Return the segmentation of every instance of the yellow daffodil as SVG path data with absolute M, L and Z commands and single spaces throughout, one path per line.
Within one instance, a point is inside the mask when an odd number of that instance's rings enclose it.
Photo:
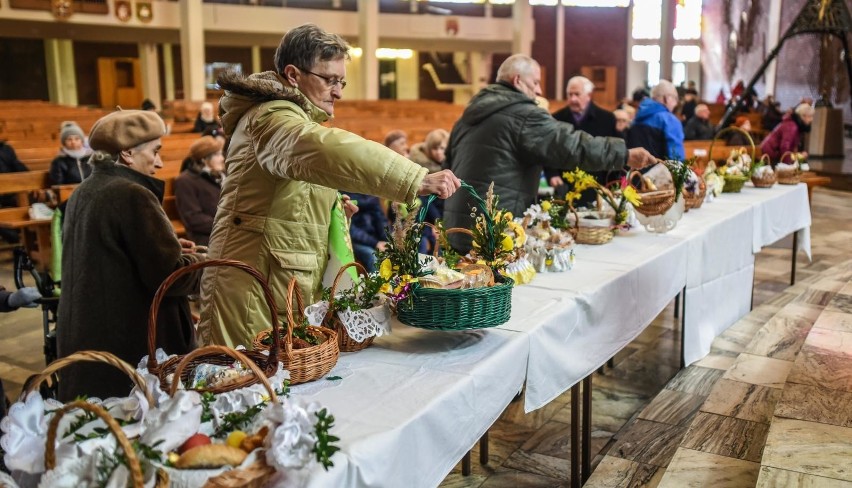
M 510 236 L 504 234 L 504 236 L 501 243 L 502 250 L 507 251 L 512 251 L 514 248 L 514 242 Z
M 503 213 L 502 210 L 498 210 L 496 214 L 495 213 L 493 221 L 500 221 L 502 218 Z
M 508 222 L 508 227 L 515 235 L 515 241 L 518 246 L 524 245 L 526 241 L 526 234 L 524 228 L 520 225 L 512 221 Z
M 623 191 L 622 194 L 625 199 L 634 206 L 641 206 L 641 197 L 638 193 L 633 186 L 626 186 Z
M 382 293 L 386 294 L 391 291 L 391 287 L 389 283 L 385 283 L 380 287 L 379 292 Z
M 480 247 L 479 243 L 473 240 L 472 245 L 475 249 L 479 249 Z
M 551 210 L 552 205 L 550 201 L 544 201 L 541 203 L 541 207 L 544 212 L 549 212 L 550 208 Z
M 392 263 L 389 259 L 385 258 L 382 262 L 380 266 L 380 275 L 382 279 L 389 280 L 392 275 L 392 267 L 393 269 Z
M 511 222 L 513 219 L 514 218 L 512 213 L 508 211 L 503 215 L 504 220 Z

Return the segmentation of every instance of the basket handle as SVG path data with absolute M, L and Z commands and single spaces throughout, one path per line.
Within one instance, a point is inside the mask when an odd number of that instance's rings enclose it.
M 298 310 L 298 314 L 303 314 L 304 307 L 302 295 L 297 283 L 297 279 L 293 279 L 288 283 L 287 302 L 287 331 L 283 338 L 284 344 L 284 354 L 288 359 L 292 358 L 293 350 L 292 338 L 295 326 L 294 309 Z M 270 349 L 270 357 L 272 357 L 272 353 Z M 272 339 L 278 340 L 277 336 Z M 278 328 L 274 325 L 273 329 Z M 294 306 L 295 299 L 295 308 Z
M 218 345 L 211 345 L 195 349 L 183 357 L 176 367 L 174 374 L 175 380 L 171 382 L 169 394 L 172 398 L 175 395 L 183 370 L 189 365 L 191 361 L 201 356 L 209 354 L 225 354 L 239 361 L 245 366 L 250 369 L 260 382 L 266 389 L 270 396 L 271 401 L 277 402 L 277 396 L 265 374 L 255 363 L 238 350 Z M 273 357 L 271 351 L 269 357 Z M 275 359 L 277 363 L 277 355 Z
M 751 148 L 751 160 L 754 161 L 756 153 L 756 147 L 753 139 L 749 133 L 741 128 L 736 126 L 730 126 L 723 129 L 716 133 L 708 151 L 708 159 L 713 161 L 712 154 L 712 150 L 716 141 L 719 140 L 720 135 L 730 132 L 738 132 L 742 134 L 746 137 L 750 144 Z
M 167 277 L 160 286 L 155 295 L 149 311 L 148 328 L 148 356 L 147 369 L 152 372 L 156 372 L 159 367 L 156 360 L 156 340 L 157 318 L 160 304 L 169 288 L 180 278 L 185 275 L 209 267 L 231 267 L 243 270 L 254 278 L 260 285 L 267 303 L 270 308 L 273 340 L 268 361 L 264 370 L 273 372 L 277 371 L 278 363 L 277 358 L 279 350 L 279 334 L 276 325 L 278 312 L 274 298 L 263 275 L 255 269 L 247 264 L 240 261 L 225 259 L 211 259 L 199 262 L 180 268 Z
M 641 193 L 645 193 L 649 190 L 645 181 L 645 177 L 640 171 L 636 170 L 632 170 L 627 176 L 628 182 L 632 181 L 634 176 L 637 176 L 640 182 L 640 186 L 637 190 Z
M 760 161 L 760 163 L 771 166 L 771 160 L 769 156 L 769 155 L 764 153 L 761 157 L 759 161 Z
M 152 397 L 142 376 L 138 374 L 134 368 L 129 364 L 111 353 L 103 351 L 93 351 L 88 350 L 77 352 L 63 358 L 58 359 L 49 364 L 45 369 L 26 384 L 21 394 L 21 398 L 25 398 L 27 394 L 38 389 L 41 384 L 49 379 L 52 374 L 69 365 L 78 362 L 96 362 L 105 363 L 113 366 L 125 373 L 144 394 L 149 406 L 153 407 L 154 402 Z
M 790 163 L 785 163 L 786 164 L 793 164 L 798 162 L 795 157 L 796 153 L 798 152 L 791 151 L 787 151 L 783 153 L 779 159 L 779 162 L 784 163 L 784 162 L 784 158 L 789 155 L 790 157 Z M 798 166 L 797 169 L 798 171 Z
M 484 201 L 477 192 L 474 187 L 463 181 L 462 180 L 460 188 L 466 190 L 475 201 L 478 206 L 484 211 L 486 205 Z M 434 200 L 438 198 L 436 194 L 432 194 L 428 196 L 425 204 L 421 208 L 417 217 L 417 222 L 422 223 L 425 219 L 427 215 L 428 209 Z M 490 216 L 485 219 L 490 222 Z
M 61 420 L 65 414 L 75 409 L 81 409 L 94 414 L 105 422 L 107 426 L 123 450 L 127 459 L 133 485 L 137 488 L 144 488 L 144 480 L 140 463 L 135 451 L 116 420 L 102 407 L 81 400 L 77 400 L 66 405 L 56 411 L 49 425 L 47 436 L 45 455 L 45 467 L 47 471 L 56 468 L 56 459 L 55 446 L 58 427 Z
M 322 323 L 324 324 L 332 318 L 334 311 L 334 300 L 339 282 L 342 278 L 346 270 L 351 267 L 355 267 L 358 273 L 362 278 L 366 279 L 369 276 L 366 270 L 360 263 L 353 261 L 341 267 L 334 280 L 330 289 L 329 306 Z
M 436 237 L 435 242 L 435 246 L 433 252 L 433 257 L 438 257 L 440 253 L 440 239 L 437 238 L 438 233 L 437 229 L 434 225 L 427 223 L 424 224 L 428 226 L 434 231 Z M 455 233 L 460 233 L 468 235 L 472 237 L 474 233 L 468 229 L 462 228 L 450 228 L 443 231 L 447 235 Z

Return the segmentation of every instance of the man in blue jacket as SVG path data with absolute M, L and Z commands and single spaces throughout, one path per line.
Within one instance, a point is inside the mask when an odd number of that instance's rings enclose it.
M 385 251 L 386 243 L 386 228 L 388 224 L 388 219 L 383 210 L 379 198 L 374 196 L 347 192 L 351 199 L 357 201 L 358 211 L 351 217 L 350 234 L 352 242 L 354 256 L 365 268 L 369 272 L 375 271 L 375 251 Z
M 671 112 L 677 105 L 679 100 L 675 86 L 669 80 L 662 80 L 651 90 L 651 97 L 643 100 L 640 105 L 637 114 L 627 135 L 627 146 L 631 148 L 642 147 L 648 150 L 651 154 L 660 159 L 674 159 L 681 160 L 685 159 L 683 127 L 681 121 Z

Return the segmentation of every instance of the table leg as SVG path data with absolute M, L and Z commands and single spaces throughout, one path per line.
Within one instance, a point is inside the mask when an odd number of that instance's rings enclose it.
M 680 294 L 682 302 L 681 311 L 681 316 L 680 359 L 680 367 L 681 369 L 685 368 L 685 329 L 686 315 L 685 311 L 686 307 L 686 287 L 685 285 Z
M 488 464 L 489 460 L 489 442 L 488 431 L 486 431 L 480 439 L 480 464 L 484 465 Z
M 571 388 L 571 451 L 570 470 L 571 488 L 579 488 L 582 486 L 580 466 L 580 384 L 578 383 Z
M 471 473 L 471 452 L 469 451 L 465 453 L 462 459 L 462 476 L 469 476 Z
M 680 298 L 681 297 L 680 293 L 677 294 L 675 298 L 674 307 L 674 318 L 679 318 Z
M 793 232 L 792 255 L 791 264 L 791 275 L 790 286 L 794 285 L 796 280 L 796 269 L 798 249 L 798 231 Z
M 585 483 L 591 475 L 591 429 L 592 407 L 592 374 L 583 379 L 582 435 L 582 482 Z

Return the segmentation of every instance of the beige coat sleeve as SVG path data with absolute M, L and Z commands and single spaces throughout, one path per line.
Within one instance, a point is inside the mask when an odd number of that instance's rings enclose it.
M 341 129 L 329 128 L 307 120 L 289 103 L 283 101 L 280 105 L 272 104 L 258 117 L 252 130 L 258 161 L 267 171 L 279 177 L 298 180 L 346 191 L 370 194 L 396 201 L 411 202 L 415 199 L 427 170 L 382 145 Z

